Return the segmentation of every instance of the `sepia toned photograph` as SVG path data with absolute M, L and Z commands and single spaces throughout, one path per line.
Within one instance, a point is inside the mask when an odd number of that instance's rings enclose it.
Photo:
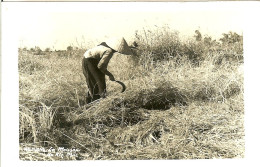
M 244 98 L 244 60 L 242 11 L 224 3 L 193 3 L 188 5 L 184 3 L 169 3 L 165 2 L 157 3 L 100 3 L 65 4 L 60 6 L 53 3 L 22 4 L 28 10 L 19 15 L 18 46 L 19 100 L 19 146 L 19 160 L 24 161 L 49 161 L 112 160 L 180 160 L 203 159 L 230 159 L 245 158 Z

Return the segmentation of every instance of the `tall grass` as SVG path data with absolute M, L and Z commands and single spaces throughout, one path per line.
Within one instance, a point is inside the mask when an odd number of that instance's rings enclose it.
M 29 146 L 78 148 L 81 152 L 72 160 L 81 159 L 182 159 L 239 158 L 244 156 L 244 135 L 243 118 L 244 114 L 243 95 L 243 48 L 242 42 L 224 44 L 217 41 L 209 40 L 196 41 L 195 38 L 183 39 L 177 32 L 165 27 L 151 31 L 143 30 L 136 32 L 136 40 L 139 44 L 138 57 L 117 55 L 112 58 L 108 68 L 114 75 L 116 79 L 124 82 L 127 87 L 125 93 L 120 93 L 120 85 L 107 80 L 108 95 L 105 99 L 101 99 L 90 104 L 85 104 L 85 96 L 87 89 L 84 77 L 81 71 L 81 53 L 76 52 L 67 56 L 61 56 L 55 53 L 43 55 L 19 55 L 20 95 L 20 142 L 21 148 Z M 44 159 L 45 154 L 27 153 L 21 150 L 19 155 L 22 160 Z M 63 160 L 58 157 L 46 158 L 46 160 Z

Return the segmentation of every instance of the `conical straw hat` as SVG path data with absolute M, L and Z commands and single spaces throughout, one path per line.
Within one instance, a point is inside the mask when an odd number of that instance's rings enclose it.
M 109 47 L 122 54 L 131 55 L 133 54 L 130 48 L 124 38 L 123 37 L 121 38 L 116 38 L 108 40 L 105 42 Z

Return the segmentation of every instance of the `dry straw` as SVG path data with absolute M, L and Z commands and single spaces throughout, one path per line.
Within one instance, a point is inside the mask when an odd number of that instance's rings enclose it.
M 176 33 L 167 32 L 167 28 L 160 31 L 150 33 L 146 32 L 144 36 L 138 35 L 137 41 L 144 42 L 139 44 L 138 59 L 134 59 L 130 56 L 119 54 L 111 59 L 109 69 L 114 75 L 116 79 L 124 82 L 127 88 L 124 93 L 120 93 L 120 86 L 107 80 L 108 96 L 90 104 L 86 104 L 84 100 L 87 88 L 80 64 L 82 56 L 62 57 L 55 53 L 51 56 L 45 55 L 41 56 L 19 55 L 20 95 L 20 147 L 40 144 L 45 147 L 51 147 L 65 146 L 69 148 L 80 148 L 80 152 L 77 159 L 197 159 L 220 158 L 242 158 L 244 154 L 244 128 L 243 121 L 244 117 L 243 76 L 243 60 L 236 55 L 241 55 L 241 43 L 228 44 L 236 47 L 231 47 L 213 44 L 210 46 L 198 41 L 182 42 Z M 21 148 L 20 158 L 24 160 L 58 160 L 56 159 L 49 159 L 43 155 L 23 152 Z M 235 54 L 236 59 L 226 59 L 232 56 L 231 51 Z M 198 54 L 194 57 L 189 55 Z

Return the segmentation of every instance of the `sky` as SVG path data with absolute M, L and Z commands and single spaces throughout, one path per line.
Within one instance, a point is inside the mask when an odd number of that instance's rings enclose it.
M 232 31 L 242 34 L 243 30 L 243 12 L 241 5 L 237 5 L 217 2 L 213 3 L 151 3 L 91 3 L 68 3 L 58 4 L 56 3 L 24 4 L 17 10 L 22 10 L 17 16 L 19 27 L 19 47 L 26 47 L 30 48 L 36 46 L 43 48 L 60 49 L 65 49 L 70 45 L 79 46 L 77 45 L 92 46 L 98 44 L 99 42 L 111 37 L 125 37 L 127 41 L 132 40 L 136 30 L 142 31 L 143 29 L 150 30 L 154 29 L 155 25 L 159 27 L 167 25 L 172 29 L 179 31 L 181 36 L 193 36 L 196 29 L 200 30 L 202 34 L 207 34 L 218 39 L 222 33 L 226 33 Z

